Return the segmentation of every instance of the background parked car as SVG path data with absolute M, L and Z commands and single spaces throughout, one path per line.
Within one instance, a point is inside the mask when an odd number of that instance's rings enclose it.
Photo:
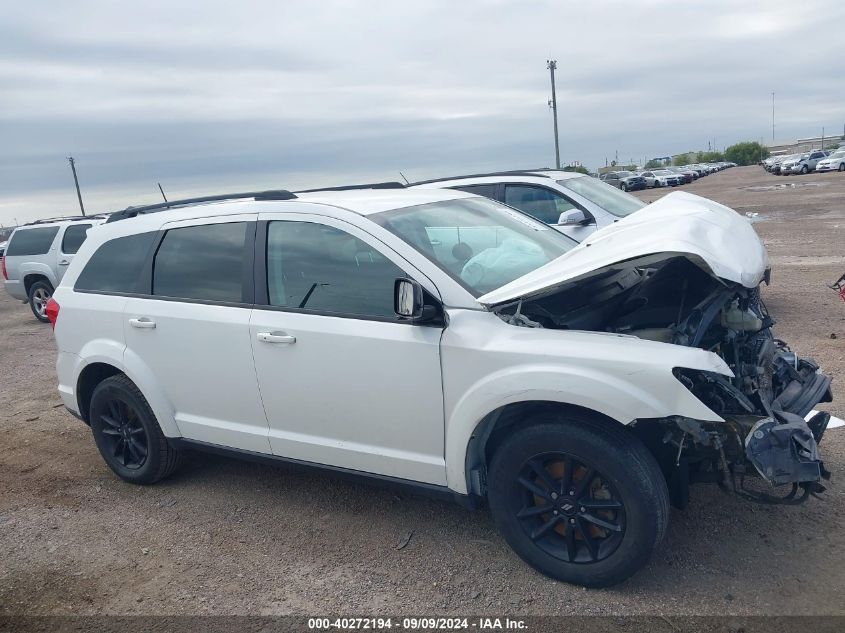
M 678 167 L 669 167 L 668 169 L 682 177 L 684 184 L 690 183 L 699 177 L 697 173 L 693 171 Z
M 676 186 L 682 183 L 682 177 L 667 169 L 660 169 L 656 170 L 642 172 L 641 176 L 645 179 L 647 186 L 651 188 L 655 187 Z
M 825 158 L 818 161 L 815 168 L 816 172 L 835 171 L 845 171 L 845 148 L 839 148 Z
M 601 180 L 624 191 L 634 191 L 646 188 L 646 181 L 642 176 L 630 171 L 619 171 L 615 172 L 610 172 L 601 176 Z
M 412 183 L 411 187 L 456 189 L 483 196 L 502 202 L 553 227 L 560 232 L 579 242 L 597 230 L 611 225 L 620 219 L 645 207 L 644 202 L 598 179 L 580 173 L 551 170 L 503 172 L 462 176 Z
M 5 251 L 8 241 L 2 241 L 4 242 L 0 242 L 0 257 L 2 257 Z
M 815 170 L 817 163 L 821 160 L 827 157 L 828 153 L 820 150 L 816 150 L 809 153 L 804 153 L 796 160 L 791 163 L 789 173 L 794 174 L 806 174 Z
M 0 266 L 4 280 L 5 290 L 14 298 L 28 302 L 36 318 L 45 323 L 49 322 L 46 312 L 46 305 L 74 256 L 86 238 L 88 229 L 105 221 L 104 216 L 81 216 L 77 217 L 42 220 L 18 227 L 11 235 Z

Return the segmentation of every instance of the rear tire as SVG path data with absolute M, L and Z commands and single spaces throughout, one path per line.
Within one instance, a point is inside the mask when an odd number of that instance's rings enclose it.
M 626 183 L 621 183 L 620 187 L 622 191 L 626 192 L 628 191 L 628 187 Z
M 51 284 L 45 280 L 40 280 L 33 283 L 30 287 L 28 293 L 28 303 L 35 317 L 43 323 L 49 323 L 49 319 L 46 314 L 46 304 L 52 296 L 54 290 Z
M 126 481 L 137 484 L 152 484 L 170 475 L 178 466 L 181 460 L 181 454 L 163 434 L 152 410 L 136 385 L 122 373 L 108 378 L 99 383 L 92 394 L 88 417 L 95 442 L 105 462 L 117 475 Z
M 588 587 L 604 587 L 622 582 L 644 566 L 665 533 L 669 515 L 669 497 L 665 479 L 653 456 L 639 440 L 620 426 L 616 427 L 603 421 L 562 415 L 543 415 L 527 421 L 528 426 L 512 433 L 496 449 L 488 470 L 488 501 L 496 525 L 513 550 L 530 565 L 542 573 L 556 579 Z

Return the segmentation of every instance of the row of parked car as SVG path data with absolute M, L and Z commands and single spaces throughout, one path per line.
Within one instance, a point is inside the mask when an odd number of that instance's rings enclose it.
M 215 451 L 245 459 L 312 466 L 416 489 L 474 506 L 486 504 L 505 541 L 527 562 L 547 576 L 589 587 L 620 583 L 645 565 L 667 529 L 670 502 L 683 508 L 692 482 L 717 482 L 749 499 L 793 505 L 823 491 L 824 466 L 817 450 L 830 414 L 809 414 L 816 403 L 831 401 L 830 378 L 775 337 L 758 286 L 770 278 L 766 248 L 747 219 L 718 203 L 678 190 L 649 205 L 591 176 L 551 169 L 457 176 L 407 185 L 384 183 L 292 192 L 283 190 L 221 195 L 130 208 L 102 217 L 80 217 L 35 223 L 15 229 L 2 262 L 6 290 L 54 327 L 59 395 L 68 412 L 88 425 L 103 460 L 117 476 L 133 484 L 152 484 L 173 474 L 187 450 Z M 737 476 L 764 480 L 752 489 L 737 483 Z
M 761 162 L 762 167 L 771 173 L 779 175 L 787 175 L 806 174 L 812 172 L 845 171 L 845 147 L 832 151 L 822 150 L 769 157 Z
M 624 170 L 608 172 L 600 176 L 601 180 L 624 191 L 635 191 L 648 188 L 671 187 L 689 183 L 712 173 L 736 166 L 733 162 L 718 162 L 717 163 L 693 164 L 682 166 L 669 166 L 661 168 L 636 172 Z

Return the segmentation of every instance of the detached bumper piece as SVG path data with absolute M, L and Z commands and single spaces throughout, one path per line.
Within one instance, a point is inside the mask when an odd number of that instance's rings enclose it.
M 794 504 L 803 502 L 809 495 L 823 492 L 825 488 L 819 481 L 830 478 L 830 474 L 825 468 L 818 451 L 818 445 L 831 417 L 827 412 L 819 412 L 808 423 L 798 415 L 777 411 L 772 417 L 761 420 L 755 424 L 746 438 L 746 456 L 763 478 L 774 486 L 792 485 L 791 492 L 784 496 L 778 497 L 742 488 L 745 494 L 763 502 Z

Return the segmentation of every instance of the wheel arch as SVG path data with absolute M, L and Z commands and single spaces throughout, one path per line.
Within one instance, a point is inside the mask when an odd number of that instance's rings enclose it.
M 43 272 L 28 272 L 23 277 L 23 282 L 25 291 L 28 297 L 29 295 L 30 289 L 36 282 L 45 281 L 55 288 L 54 284 L 51 281 Z

